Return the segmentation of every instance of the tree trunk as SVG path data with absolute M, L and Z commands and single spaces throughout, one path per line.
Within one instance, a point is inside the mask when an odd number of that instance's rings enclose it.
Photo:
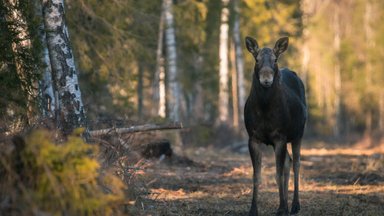
M 373 34 L 373 30 L 371 26 L 372 21 L 373 9 L 372 4 L 369 0 L 365 2 L 364 23 L 364 27 L 366 44 L 365 61 L 365 78 L 366 90 L 365 94 L 369 96 L 370 97 L 372 93 L 371 88 L 373 80 L 372 79 L 372 65 L 370 56 L 368 55 L 368 51 L 374 49 L 375 44 L 374 41 Z M 365 121 L 366 127 L 365 134 L 367 137 L 372 135 L 373 123 L 373 110 L 372 110 L 370 105 L 365 105 L 368 106 L 367 112 L 365 115 Z
M 47 32 L 47 40 L 52 72 L 57 99 L 55 115 L 57 127 L 60 128 L 64 135 L 70 134 L 74 128 L 85 126 L 85 113 L 78 81 L 78 73 L 75 66 L 73 54 L 70 45 L 68 30 L 64 18 L 64 0 L 43 0 L 43 5 L 42 6 L 44 18 L 44 22 Z
M 163 8 L 165 16 L 165 21 L 166 25 L 165 32 L 166 41 L 167 61 L 167 70 L 168 92 L 168 106 L 169 118 L 174 121 L 180 121 L 180 116 L 179 112 L 180 104 L 180 90 L 178 77 L 177 70 L 177 60 L 176 41 L 175 36 L 174 21 L 172 9 L 172 0 L 164 0 L 163 4 Z
M 243 56 L 241 39 L 240 28 L 240 15 L 239 17 L 240 11 L 238 1 L 234 1 L 234 13 L 235 11 L 234 18 L 233 37 L 235 50 L 236 58 L 237 83 L 238 89 L 238 105 L 239 115 L 242 121 L 244 121 L 244 116 L 243 112 L 245 104 L 246 97 L 244 79 L 244 60 Z
M 228 0 L 222 0 L 221 22 L 220 27 L 219 57 L 220 61 L 219 74 L 219 100 L 218 104 L 219 114 L 219 123 L 222 124 L 222 123 L 227 124 L 228 122 L 228 118 L 229 114 L 228 109 L 229 104 L 228 81 L 228 34 L 229 26 L 228 21 L 229 13 L 228 4 Z
M 383 132 L 384 130 L 384 91 L 382 90 L 380 90 L 379 97 L 379 128 L 380 132 Z
M 41 61 L 43 64 L 42 73 L 42 77 L 39 83 L 40 105 L 41 110 L 43 117 L 52 118 L 54 117 L 55 109 L 55 101 L 56 101 L 53 88 L 52 73 L 47 44 L 45 26 L 44 27 L 43 17 L 42 6 L 39 1 L 36 5 L 36 9 L 37 15 L 41 17 L 41 22 L 39 25 L 39 35 L 42 47 L 43 53 Z
M 163 51 L 164 29 L 164 10 L 162 10 L 160 17 L 159 25 L 158 40 L 156 55 L 156 69 L 152 88 L 153 90 L 153 98 L 154 104 L 153 109 L 152 111 L 153 115 L 157 115 L 163 118 L 167 117 L 166 116 L 166 104 L 165 81 L 165 75 L 164 62 Z
M 239 124 L 239 107 L 238 88 L 237 84 L 238 82 L 238 78 L 236 69 L 235 64 L 236 66 L 236 60 L 235 47 L 233 42 L 232 44 L 230 53 L 231 65 L 231 78 L 232 84 L 231 82 L 232 91 L 232 95 L 233 115 L 233 127 L 238 130 Z
M 144 67 L 140 62 L 138 65 L 138 75 L 137 92 L 137 96 L 138 102 L 137 100 L 138 105 L 137 110 L 138 108 L 138 118 L 141 120 L 143 116 L 143 81 Z
M 303 81 L 305 87 L 307 98 L 308 94 L 307 89 L 308 83 L 309 65 L 311 57 L 311 54 L 308 41 L 310 36 L 309 26 L 310 24 L 310 17 L 314 12 L 314 5 L 315 1 L 309 0 L 303 0 L 300 7 L 301 7 L 302 15 L 303 28 L 302 37 L 303 44 L 302 45 L 302 58 L 301 77 Z
M 12 50 L 15 56 L 14 61 L 16 67 L 16 71 L 20 80 L 22 90 L 26 96 L 27 112 L 27 116 L 28 124 L 32 124 L 35 117 L 34 112 L 34 100 L 38 94 L 36 91 L 36 83 L 30 80 L 30 75 L 26 74 L 29 72 L 27 68 L 25 60 L 27 58 L 26 50 L 31 50 L 31 41 L 29 37 L 30 36 L 28 28 L 28 24 L 26 19 L 23 15 L 23 13 L 19 7 L 20 3 L 16 0 L 8 0 L 8 2 L 1 2 L 12 8 L 10 11 L 10 14 L 5 15 L 5 17 L 8 22 L 13 24 L 15 36 L 13 37 L 18 38 L 12 42 Z
M 334 71 L 334 75 L 335 99 L 334 103 L 335 109 L 334 111 L 335 119 L 333 131 L 335 137 L 339 137 L 340 135 L 341 115 L 341 84 L 340 63 L 339 57 L 340 49 L 340 22 L 339 5 L 336 5 L 334 13 L 334 21 L 333 19 L 334 25 L 333 24 L 334 30 L 334 41 L 333 46 L 335 54 Z

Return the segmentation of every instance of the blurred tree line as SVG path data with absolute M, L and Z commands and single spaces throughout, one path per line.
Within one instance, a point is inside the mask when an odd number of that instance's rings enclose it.
M 243 38 L 248 35 L 256 37 L 261 46 L 272 46 L 274 41 L 281 36 L 290 36 L 289 50 L 280 61 L 280 67 L 289 67 L 298 73 L 305 82 L 309 106 L 309 118 L 306 135 L 317 136 L 348 137 L 353 134 L 379 137 L 384 128 L 384 91 L 380 86 L 384 78 L 384 63 L 380 60 L 384 53 L 384 27 L 377 24 L 384 15 L 384 2 L 377 0 L 279 0 L 172 0 L 157 1 L 149 0 L 66 0 L 66 18 L 69 29 L 70 39 L 79 73 L 79 80 L 88 122 L 120 118 L 143 122 L 175 120 L 170 114 L 177 105 L 177 119 L 188 125 L 202 125 L 215 126 L 223 124 L 241 131 L 243 123 L 241 118 L 244 100 L 249 90 L 254 62 L 253 57 L 245 52 Z M 24 125 L 40 112 L 38 95 L 31 90 L 39 88 L 34 84 L 43 77 L 44 64 L 40 61 L 43 50 L 37 31 L 40 17 L 33 5 L 41 1 L 16 1 L 23 19 L 19 20 L 6 19 L 14 8 L 4 0 L 0 6 L 0 59 L 0 86 L 2 95 L 0 99 L 1 127 L 5 132 L 17 124 Z M 32 44 L 22 49 L 15 49 L 13 44 L 19 44 L 18 25 L 27 26 L 26 36 Z M 170 51 L 176 54 L 175 78 L 170 77 Z M 163 95 L 161 88 L 166 88 L 166 116 L 159 111 Z M 166 2 L 171 5 L 172 26 L 168 23 Z M 169 34 L 174 34 L 174 42 L 169 40 Z M 223 31 L 223 25 L 228 25 L 228 31 Z M 223 54 L 221 44 L 228 52 Z M 222 68 L 227 68 L 227 72 L 221 73 Z M 174 50 L 168 48 L 172 45 L 176 46 Z M 223 55 L 227 63 L 223 64 Z

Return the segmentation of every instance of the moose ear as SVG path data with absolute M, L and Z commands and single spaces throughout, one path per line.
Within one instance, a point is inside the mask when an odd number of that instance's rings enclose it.
M 248 36 L 245 38 L 247 50 L 251 53 L 255 55 L 255 53 L 256 55 L 259 49 L 259 47 L 256 40 L 253 38 Z
M 273 49 L 274 52 L 277 57 L 281 56 L 279 55 L 281 54 L 285 51 L 286 51 L 288 47 L 289 39 L 288 37 L 283 37 L 279 39 L 278 39 Z

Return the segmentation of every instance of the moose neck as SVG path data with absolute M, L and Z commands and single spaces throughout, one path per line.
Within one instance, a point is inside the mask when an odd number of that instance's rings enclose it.
M 279 101 L 279 95 L 281 94 L 281 90 L 280 73 L 278 69 L 275 73 L 275 75 L 273 83 L 270 87 L 266 87 L 262 86 L 257 75 L 257 72 L 254 73 L 253 77 L 251 93 L 249 97 L 255 105 L 259 107 L 263 110 L 267 110 L 271 105 L 278 101 Z

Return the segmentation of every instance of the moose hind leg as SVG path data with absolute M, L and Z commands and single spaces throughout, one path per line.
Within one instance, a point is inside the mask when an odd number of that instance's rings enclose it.
M 300 154 L 301 140 L 296 140 L 298 141 L 292 142 L 293 166 L 294 176 L 294 195 L 292 203 L 291 214 L 296 214 L 300 211 L 299 192 L 299 181 L 300 161 Z
M 284 173 L 284 166 L 286 158 L 287 150 L 287 146 L 285 142 L 279 142 L 275 144 L 275 151 L 276 171 L 276 182 L 278 186 L 280 203 L 276 215 L 287 215 L 289 214 L 288 210 L 287 197 L 285 194 Z
M 261 143 L 253 141 L 249 138 L 249 150 L 252 162 L 253 168 L 253 195 L 251 207 L 249 214 L 249 216 L 254 216 L 258 215 L 257 201 L 258 191 L 258 187 L 261 181 L 261 160 L 262 156 L 260 147 Z

